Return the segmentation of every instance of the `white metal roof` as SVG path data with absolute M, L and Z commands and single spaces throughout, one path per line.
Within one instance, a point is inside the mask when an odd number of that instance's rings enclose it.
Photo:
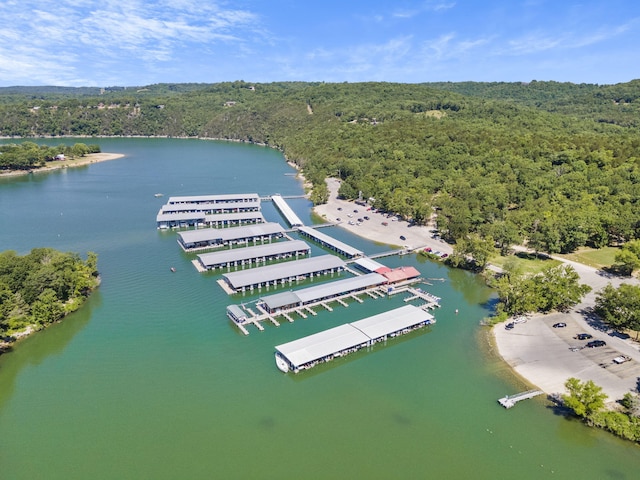
M 384 265 L 378 262 L 367 257 L 363 257 L 355 260 L 354 263 L 361 267 L 365 270 L 370 272 L 374 272 L 380 268 L 384 268 Z
M 206 266 L 218 265 L 223 263 L 239 261 L 262 257 L 266 257 L 283 254 L 292 253 L 297 251 L 310 250 L 310 247 L 303 241 L 297 239 L 292 241 L 278 242 L 250 247 L 238 248 L 216 252 L 202 254 L 198 255 L 201 263 Z
M 433 320 L 433 315 L 413 305 L 408 305 L 351 323 L 355 327 L 373 339 L 413 326 L 425 321 Z
M 279 195 L 273 195 L 271 198 L 276 206 L 285 217 L 288 222 L 292 227 L 301 226 L 304 224 L 297 215 L 293 211 L 284 199 Z
M 362 256 L 363 252 L 345 243 L 335 239 L 314 228 L 309 227 L 305 226 L 300 226 L 299 231 L 311 237 L 316 239 L 322 243 L 322 242 L 332 246 L 338 250 L 345 253 L 348 256 L 353 257 L 358 256 Z
M 344 261 L 333 255 L 325 255 L 280 263 L 261 267 L 223 274 L 223 277 L 236 289 L 256 284 L 299 276 L 330 269 L 343 269 L 347 266 Z
M 178 234 L 183 244 L 187 244 L 217 240 L 222 242 L 227 241 L 246 238 L 283 233 L 284 229 L 280 224 L 272 222 L 258 224 L 227 228 L 222 229 L 210 228 L 180 232 Z
M 304 304 L 325 298 L 349 293 L 359 289 L 366 288 L 385 283 L 387 280 L 384 276 L 374 273 L 370 274 L 347 278 L 316 285 L 291 292 L 286 292 L 290 295 L 277 294 L 266 296 L 261 299 L 270 309 L 274 309 L 294 303 L 300 303 Z M 295 297 L 296 301 L 291 301 L 293 297 L 291 295 Z
M 157 222 L 185 221 L 201 219 L 208 222 L 223 221 L 231 221 L 261 219 L 263 220 L 263 216 L 261 212 L 257 211 L 253 212 L 241 212 L 237 213 L 215 214 L 211 215 L 200 212 L 194 212 L 164 213 L 161 210 L 156 217 Z
M 191 212 L 197 212 L 213 210 L 230 209 L 260 209 L 260 204 L 252 202 L 220 202 L 214 203 L 192 202 L 185 202 L 183 203 L 178 203 L 161 205 L 161 213 Z
M 174 196 L 169 198 L 168 202 L 169 204 L 176 203 L 189 203 L 193 202 L 206 203 L 226 202 L 230 201 L 255 202 L 259 202 L 261 197 L 256 193 L 245 193 L 241 194 L 229 194 L 207 195 L 185 196 Z
M 296 367 L 348 348 L 368 342 L 369 338 L 363 333 L 349 324 L 345 324 L 288 343 L 277 346 L 274 348 L 288 359 L 290 363 Z
M 330 329 L 274 347 L 279 352 L 285 356 L 294 367 L 298 367 L 304 364 L 343 350 L 360 345 L 369 341 L 406 328 L 417 325 L 425 321 L 434 319 L 432 315 L 412 305 L 402 307 L 354 322 Z

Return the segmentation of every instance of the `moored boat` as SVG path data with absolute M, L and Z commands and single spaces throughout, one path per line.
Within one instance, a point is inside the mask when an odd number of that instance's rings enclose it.
M 275 358 L 277 368 L 286 374 L 289 370 L 289 366 L 288 363 L 279 353 L 275 353 Z

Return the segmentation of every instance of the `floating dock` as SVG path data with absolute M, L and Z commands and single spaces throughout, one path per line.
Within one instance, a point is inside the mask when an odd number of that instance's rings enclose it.
M 236 293 L 263 287 L 282 285 L 286 283 L 290 284 L 309 277 L 337 273 L 346 268 L 344 261 L 333 255 L 328 254 L 321 256 L 286 262 L 233 272 L 223 274 L 223 278 L 229 287 L 229 291 Z
M 299 240 L 279 242 L 249 247 L 232 249 L 198 255 L 199 262 L 208 270 L 220 268 L 240 266 L 263 263 L 269 260 L 276 260 L 292 258 L 305 257 L 310 254 L 310 246 L 303 241 Z
M 293 211 L 281 195 L 273 195 L 271 198 L 273 202 L 276 207 L 286 219 L 290 226 L 294 228 L 303 226 L 304 224 L 300 219 Z
M 336 252 L 349 258 L 357 258 L 365 256 L 362 251 L 355 248 L 330 236 L 318 231 L 314 228 L 305 226 L 302 226 L 297 229 L 300 233 L 310 238 L 320 244 Z
M 389 338 L 401 335 L 433 323 L 433 316 L 414 306 L 408 305 L 351 323 L 346 324 L 330 329 L 284 344 L 275 347 L 276 353 L 276 363 L 279 369 L 296 373 L 349 354 L 364 348 L 371 347 L 376 343 L 385 341 Z
M 528 399 L 533 398 L 544 393 L 539 390 L 532 390 L 528 391 L 522 392 L 521 393 L 509 396 L 503 397 L 497 400 L 504 408 L 508 409 L 514 406 L 517 402 Z
M 266 222 L 253 225 L 225 228 L 224 229 L 212 228 L 193 230 L 178 233 L 178 243 L 185 252 L 192 252 L 202 250 L 242 244 L 247 245 L 252 242 L 255 246 L 258 243 L 270 243 L 284 236 L 284 230 L 280 224 L 273 222 Z

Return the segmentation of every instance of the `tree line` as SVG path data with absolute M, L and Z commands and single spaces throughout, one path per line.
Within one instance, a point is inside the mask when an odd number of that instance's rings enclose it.
M 14 251 L 5 251 L 0 253 L 0 337 L 8 336 L 29 326 L 39 329 L 59 320 L 69 313 L 79 308 L 87 297 L 99 284 L 97 265 L 97 255 L 91 252 L 87 254 L 86 260 L 82 260 L 78 254 L 61 252 L 50 248 L 37 248 L 22 257 Z
M 422 224 L 436 210 L 440 232 L 447 241 L 468 240 L 472 234 L 493 241 L 497 247 L 525 243 L 543 253 L 569 252 L 586 245 L 596 247 L 621 244 L 640 236 L 640 131 L 628 117 L 637 118 L 640 95 L 640 81 L 608 86 L 567 84 L 554 82 L 510 83 L 398 84 L 377 82 L 336 84 L 293 82 L 255 84 L 239 81 L 214 84 L 161 84 L 135 89 L 112 89 L 99 96 L 56 93 L 0 95 L 0 134 L 7 136 L 70 135 L 155 135 L 218 138 L 261 143 L 281 149 L 288 158 L 298 164 L 314 187 L 313 201 L 321 204 L 326 198 L 325 177 L 336 176 L 342 180 L 340 194 L 346 198 L 357 198 L 360 192 L 376 206 Z
M 17 144 L 13 143 L 12 144 L 0 145 L 0 170 L 29 170 L 45 166 L 49 162 L 55 161 L 61 155 L 70 159 L 81 157 L 93 153 L 99 153 L 100 149 L 99 145 L 87 145 L 83 143 L 77 143 L 71 146 L 63 145 L 53 146 L 41 145 L 28 141 Z

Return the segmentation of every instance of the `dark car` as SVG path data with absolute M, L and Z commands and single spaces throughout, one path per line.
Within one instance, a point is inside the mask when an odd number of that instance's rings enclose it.
M 511 322 L 512 323 L 508 323 L 505 325 L 505 329 L 507 330 L 510 330 L 514 328 L 515 324 Z
M 338 207 L 337 210 L 340 211 L 342 210 L 342 207 Z
M 574 339 L 583 340 L 587 340 L 593 338 L 591 334 L 585 333 L 578 333 L 574 338 Z
M 399 238 L 402 240 L 406 240 L 406 237 L 402 235 L 401 234 Z
M 602 340 L 595 340 L 588 342 L 586 345 L 586 347 L 590 348 L 601 347 L 606 345 L 606 342 Z
M 566 323 L 562 322 L 557 323 L 553 324 L 553 328 L 563 328 L 567 326 Z

